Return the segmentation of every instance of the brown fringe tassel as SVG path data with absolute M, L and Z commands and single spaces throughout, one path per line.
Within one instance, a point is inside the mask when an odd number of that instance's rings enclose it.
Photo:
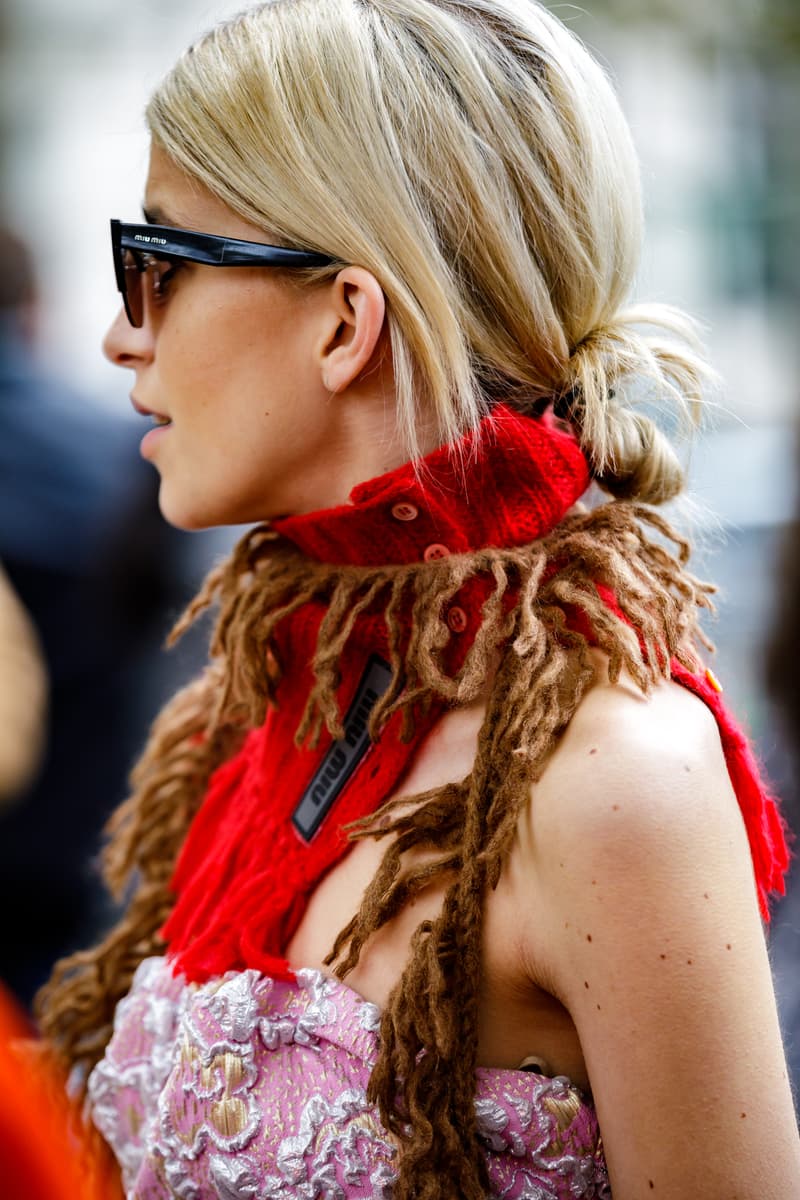
M 568 516 L 550 536 L 527 547 L 485 550 L 432 563 L 379 568 L 339 567 L 312 562 L 270 531 L 261 527 L 246 534 L 227 563 L 214 571 L 174 632 L 175 638 L 217 598 L 221 609 L 211 646 L 213 666 L 163 710 L 133 776 L 134 793 L 111 821 L 105 875 L 114 894 L 133 888 L 126 915 L 98 947 L 60 962 L 38 999 L 42 1028 L 66 1064 L 78 1064 L 84 1076 L 101 1056 L 110 1035 L 114 1009 L 142 958 L 164 950 L 156 935 L 173 903 L 168 886 L 178 852 L 213 769 L 236 751 L 246 729 L 263 721 L 266 705 L 277 702 L 282 669 L 275 632 L 282 619 L 313 599 L 326 605 L 313 666 L 315 681 L 297 737 L 315 740 L 324 724 L 335 738 L 343 733 L 337 696 L 340 658 L 360 613 L 383 611 L 388 633 L 393 682 L 371 716 L 370 733 L 375 739 L 393 712 L 401 710 L 410 737 L 415 709 L 438 699 L 452 705 L 467 704 L 490 690 L 473 769 L 467 778 L 420 795 L 396 799 L 353 829 L 352 836 L 391 839 L 358 913 L 340 934 L 328 959 L 341 978 L 353 969 L 368 938 L 435 879 L 447 884 L 441 913 L 416 929 L 407 966 L 382 1015 L 380 1056 L 368 1092 L 401 1148 L 395 1200 L 484 1200 L 488 1182 L 476 1129 L 474 1101 L 481 932 L 485 891 L 496 886 L 523 806 L 594 676 L 586 637 L 567 627 L 565 608 L 583 611 L 614 682 L 625 669 L 645 693 L 668 674 L 671 658 L 696 671 L 699 609 L 710 608 L 711 587 L 687 574 L 689 548 L 652 509 L 624 501 Z M 458 674 L 449 677 L 440 660 L 449 635 L 441 613 L 465 582 L 479 575 L 494 581 L 478 633 Z M 434 853 L 423 866 L 404 867 L 404 853 L 414 846 Z M 622 618 L 599 598 L 596 583 L 613 590 Z

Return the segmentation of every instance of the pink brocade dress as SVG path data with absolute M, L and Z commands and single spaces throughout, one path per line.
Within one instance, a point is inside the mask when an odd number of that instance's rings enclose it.
M 88 1083 L 93 1119 L 120 1160 L 127 1200 L 265 1200 L 276 1197 L 391 1200 L 396 1169 L 394 1149 L 365 1093 L 378 1050 L 379 1010 L 342 983 L 313 970 L 299 970 L 295 982 L 276 981 L 253 970 L 234 972 L 199 986 L 174 977 L 166 959 L 150 958 L 138 967 L 130 994 L 118 1005 L 113 1038 Z M 588 1101 L 563 1077 L 550 1078 L 518 1070 L 481 1068 L 477 1071 L 475 1103 L 480 1137 L 485 1147 L 492 1196 L 520 1200 L 611 1200 L 595 1112 Z

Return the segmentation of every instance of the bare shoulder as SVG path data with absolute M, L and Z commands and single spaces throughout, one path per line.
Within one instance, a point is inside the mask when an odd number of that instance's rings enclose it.
M 669 826 L 693 828 L 710 819 L 740 824 L 738 809 L 730 782 L 716 722 L 707 706 L 683 686 L 667 680 L 645 696 L 633 681 L 624 677 L 616 685 L 603 678 L 586 695 L 536 789 L 529 814 L 539 834 L 566 846 L 571 840 L 582 843 L 589 828 L 594 835 L 613 839 L 621 850 L 626 836 L 663 836 Z
M 528 978 L 555 994 L 569 1011 L 578 1032 L 604 1136 L 615 1200 L 654 1194 L 670 1200 L 701 1194 L 709 1200 L 738 1196 L 745 1200 L 782 1200 L 800 1186 L 800 1152 L 748 842 L 713 716 L 702 702 L 678 685 L 666 682 L 646 697 L 628 680 L 615 685 L 601 681 L 584 700 L 532 794 L 520 827 L 514 869 L 522 944 Z
M 535 784 L 520 832 L 521 849 L 541 912 L 551 914 L 554 928 L 563 920 L 591 913 L 599 930 L 607 923 L 619 946 L 631 935 L 624 915 L 634 911 L 652 924 L 697 921 L 715 891 L 718 898 L 736 893 L 736 910 L 757 911 L 756 889 L 745 828 L 726 766 L 716 721 L 705 704 L 681 685 L 667 680 L 645 696 L 631 679 L 613 684 L 603 677 L 584 699 L 539 782 Z M 568 993 L 572 985 L 570 966 L 574 953 L 574 938 L 552 938 L 548 950 L 554 981 Z

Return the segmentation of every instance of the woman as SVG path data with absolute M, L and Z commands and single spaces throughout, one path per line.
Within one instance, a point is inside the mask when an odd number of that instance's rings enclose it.
M 129 1196 L 528 1196 L 789 1197 L 800 1180 L 800 1157 L 759 912 L 787 865 L 780 819 L 696 649 L 698 611 L 710 603 L 653 506 L 683 486 L 676 455 L 633 399 L 661 399 L 693 412 L 706 370 L 676 312 L 624 307 L 639 256 L 640 200 L 630 136 L 605 77 L 578 42 L 538 4 L 513 0 L 284 0 L 251 10 L 203 38 L 172 70 L 147 109 L 153 141 L 143 226 L 112 225 L 115 267 L 125 306 L 106 337 L 106 355 L 135 374 L 134 406 L 156 420 L 141 449 L 161 473 L 161 511 L 182 528 L 259 521 L 209 580 L 177 632 L 217 598 L 221 607 L 208 671 L 161 714 L 134 777 L 134 794 L 113 823 L 107 863 L 110 885 L 130 897 L 124 917 L 100 947 L 60 964 L 42 999 L 43 1025 L 65 1058 L 86 1071 L 94 1118 L 120 1159 Z M 592 478 L 616 499 L 590 511 L 576 504 Z
M 36 632 L 30 619 L 0 563 L 0 714 L 2 718 L 2 732 L 0 736 L 0 810 L 20 795 L 30 783 L 40 764 L 44 749 L 48 684 L 47 675 Z

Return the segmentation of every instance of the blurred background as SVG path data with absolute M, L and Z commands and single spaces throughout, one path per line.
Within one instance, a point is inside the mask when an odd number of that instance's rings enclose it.
M 6 0 L 0 19 L 0 214 L 31 251 L 34 280 L 27 284 L 13 246 L 0 247 L 4 287 L 22 287 L 24 345 L 0 367 L 0 559 L 27 607 L 48 660 L 51 701 L 44 765 L 0 821 L 0 901 L 5 901 L 0 947 L 0 972 L 26 1002 L 56 955 L 84 943 L 106 916 L 94 862 L 99 827 L 125 793 L 125 775 L 161 700 L 198 667 L 204 653 L 202 629 L 167 657 L 158 649 L 172 621 L 212 561 L 231 544 L 232 531 L 187 536 L 168 529 L 157 514 L 155 473 L 137 459 L 141 422 L 130 410 L 126 377 L 103 360 L 98 343 L 116 308 L 107 218 L 138 219 L 148 156 L 142 112 L 151 87 L 197 32 L 242 7 L 222 0 L 137 0 Z M 697 572 L 720 582 L 719 617 L 710 631 L 718 646 L 716 671 L 798 826 L 795 780 L 764 684 L 764 644 L 774 616 L 777 550 L 794 514 L 800 299 L 800 5 L 791 0 L 588 0 L 584 6 L 550 5 L 595 51 L 616 80 L 641 156 L 649 228 L 637 296 L 678 305 L 699 316 L 726 388 L 707 430 L 691 451 L 690 473 L 698 504 L 691 517 L 700 543 Z M 800 1087 L 800 890 L 795 872 L 792 892 L 773 918 L 772 954 L 792 1070 Z

